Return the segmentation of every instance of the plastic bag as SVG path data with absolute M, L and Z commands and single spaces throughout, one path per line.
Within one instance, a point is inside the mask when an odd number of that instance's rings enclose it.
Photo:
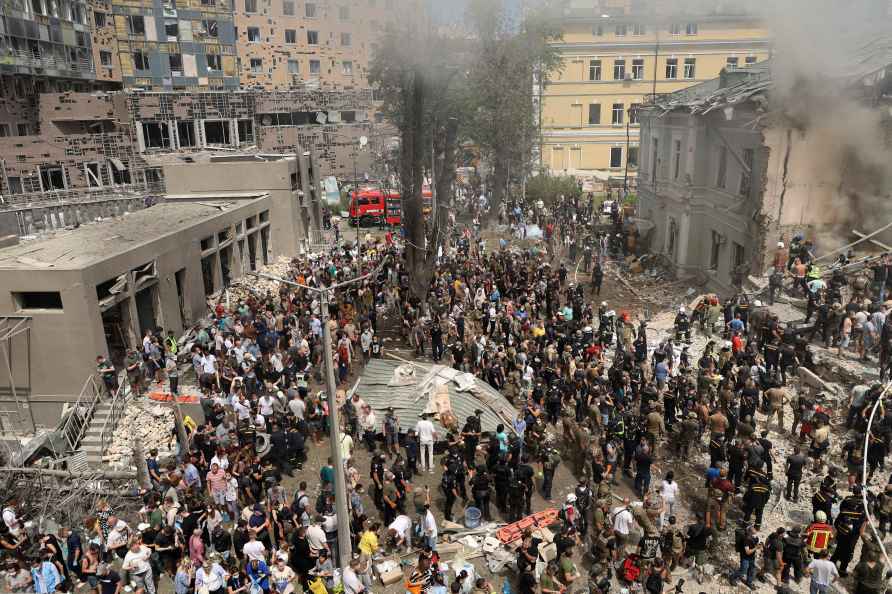
M 328 594 L 328 591 L 322 578 L 318 578 L 309 583 L 309 589 L 312 594 Z

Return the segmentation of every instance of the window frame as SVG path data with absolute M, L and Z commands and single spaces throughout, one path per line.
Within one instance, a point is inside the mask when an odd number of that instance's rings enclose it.
M 588 81 L 600 81 L 602 78 L 602 59 L 590 59 L 588 69 Z

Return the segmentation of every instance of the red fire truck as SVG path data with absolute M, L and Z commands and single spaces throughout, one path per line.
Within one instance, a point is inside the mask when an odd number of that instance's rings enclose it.
M 352 193 L 349 214 L 349 222 L 350 226 L 358 225 L 364 227 L 376 225 L 380 225 L 383 216 L 386 225 L 397 226 L 401 224 L 401 195 L 394 190 L 383 191 L 379 188 L 365 188 Z M 430 189 L 426 188 L 422 192 L 424 203 L 424 215 L 429 214 L 431 209 L 432 195 Z

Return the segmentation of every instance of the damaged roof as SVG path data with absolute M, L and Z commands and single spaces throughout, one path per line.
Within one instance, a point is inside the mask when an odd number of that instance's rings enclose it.
M 452 411 L 460 427 L 478 409 L 482 410 L 481 425 L 484 432 L 494 432 L 498 424 L 504 424 L 507 431 L 513 432 L 512 422 L 519 413 L 499 391 L 480 379 L 447 366 L 415 363 L 411 364 L 382 359 L 372 359 L 362 373 L 356 392 L 374 411 L 376 418 L 376 429 L 381 430 L 387 407 L 392 406 L 400 422 L 402 432 L 414 428 L 422 413 L 428 408 L 432 393 L 441 385 L 446 387 Z M 441 439 L 445 437 L 446 431 L 437 419 L 432 419 Z M 399 372 L 410 372 L 409 377 Z
M 782 67 L 780 59 L 770 59 L 747 67 L 729 71 L 723 70 L 718 77 L 669 94 L 655 96 L 644 108 L 654 110 L 657 118 L 677 109 L 684 109 L 693 114 L 705 114 L 711 111 L 753 100 L 761 100 L 767 104 L 769 92 L 776 86 L 773 78 Z M 892 34 L 882 31 L 873 35 L 862 35 L 850 37 L 840 44 L 850 49 L 838 52 L 833 63 L 822 65 L 821 80 L 831 81 L 843 88 L 857 84 L 872 86 L 885 76 L 886 69 L 892 66 Z
M 215 217 L 226 211 L 253 202 L 244 200 L 221 200 L 218 192 L 216 200 L 209 199 L 201 202 L 176 202 L 162 203 L 121 216 L 82 225 L 76 228 L 55 233 L 45 238 L 26 241 L 0 250 L 0 269 L 59 269 L 70 270 L 81 269 L 169 235 L 181 232 L 197 224 Z M 267 194 L 261 193 L 255 197 L 261 197 Z

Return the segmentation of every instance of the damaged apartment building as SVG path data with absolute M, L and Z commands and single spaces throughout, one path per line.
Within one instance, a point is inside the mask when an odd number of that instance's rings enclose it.
M 671 94 L 654 96 L 641 112 L 641 169 L 639 175 L 639 216 L 654 223 L 650 251 L 663 254 L 680 273 L 697 274 L 714 290 L 729 291 L 742 277 L 767 275 L 777 241 L 787 242 L 798 232 L 815 241 L 817 247 L 827 252 L 856 231 L 869 233 L 887 222 L 889 149 L 889 107 L 886 99 L 892 79 L 892 55 L 885 50 L 854 57 L 841 74 L 810 83 L 800 80 L 793 92 L 785 87 L 774 59 L 745 70 L 725 71 L 717 78 Z
M 21 235 L 143 207 L 146 197 L 164 192 L 164 165 L 174 160 L 194 159 L 198 153 L 241 151 L 311 155 L 318 168 L 315 177 L 352 177 L 354 170 L 368 171 L 378 145 L 374 142 L 361 148 L 358 138 L 374 136 L 372 91 L 242 91 L 222 92 L 168 92 L 48 93 L 40 96 L 39 111 L 40 135 L 0 138 L 0 191 L 6 212 L 13 211 Z

